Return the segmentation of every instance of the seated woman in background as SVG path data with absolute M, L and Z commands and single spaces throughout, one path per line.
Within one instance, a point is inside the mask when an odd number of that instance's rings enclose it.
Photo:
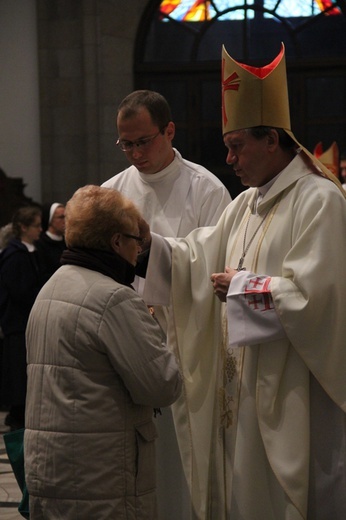
M 24 422 L 26 391 L 26 358 L 25 331 L 30 311 L 36 297 L 42 285 L 37 256 L 34 244 L 41 232 L 41 209 L 37 206 L 25 206 L 16 211 L 12 220 L 12 231 L 13 237 L 4 248 L 0 255 L 0 325 L 3 336 L 2 377 L 2 402 L 9 410 L 4 422 L 13 430 L 24 428 Z
M 33 307 L 27 327 L 28 383 L 26 425 L 24 445 L 26 482 L 30 498 L 30 518 L 49 520 L 59 518 L 66 520 L 156 519 L 155 464 L 155 446 L 156 430 L 152 419 L 154 407 L 168 406 L 177 399 L 181 391 L 181 380 L 174 354 L 163 345 L 160 329 L 144 303 L 131 286 L 142 241 L 139 232 L 140 213 L 132 203 L 115 190 L 93 186 L 78 189 L 66 206 L 66 224 L 65 237 L 67 248 L 62 257 L 62 267 L 53 274 L 39 294 Z

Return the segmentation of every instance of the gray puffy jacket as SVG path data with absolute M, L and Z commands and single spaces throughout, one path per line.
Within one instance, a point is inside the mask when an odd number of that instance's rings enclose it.
M 153 407 L 167 406 L 177 399 L 181 390 L 181 380 L 175 357 L 162 343 L 160 329 L 135 291 L 97 272 L 77 266 L 66 265 L 60 268 L 41 290 L 31 312 L 27 329 L 28 388 L 27 396 L 25 441 L 24 445 L 26 478 L 30 499 L 30 520 L 123 520 L 141 519 L 154 520 L 156 516 L 155 474 L 155 447 L 156 430 L 152 419 Z

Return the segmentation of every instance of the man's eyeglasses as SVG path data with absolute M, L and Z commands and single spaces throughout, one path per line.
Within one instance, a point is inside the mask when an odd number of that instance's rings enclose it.
M 142 246 L 146 240 L 147 239 L 139 236 L 137 236 L 133 235 L 124 233 L 122 233 L 122 235 L 128 238 L 131 238 L 137 241 L 140 246 Z
M 130 141 L 123 140 L 117 139 L 116 144 L 122 151 L 127 152 L 131 152 L 134 148 L 135 150 L 142 149 L 148 147 L 157 136 L 161 133 L 161 129 L 158 133 L 153 136 L 136 140 L 132 142 Z

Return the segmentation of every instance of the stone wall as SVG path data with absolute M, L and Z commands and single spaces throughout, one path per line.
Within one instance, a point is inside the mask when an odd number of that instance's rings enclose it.
M 99 184 L 128 165 L 126 160 L 115 147 L 116 131 L 115 120 L 116 108 L 121 99 L 133 89 L 133 60 L 135 39 L 141 16 L 147 4 L 146 0 L 37 0 L 40 98 L 42 172 L 42 201 L 66 201 L 77 188 L 88 183 Z

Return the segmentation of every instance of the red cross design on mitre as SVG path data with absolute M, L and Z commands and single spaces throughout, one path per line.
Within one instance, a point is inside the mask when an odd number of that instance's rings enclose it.
M 240 80 L 238 74 L 234 71 L 229 77 L 225 79 L 224 77 L 225 59 L 223 59 L 222 62 L 222 110 L 223 124 L 226 125 L 227 121 L 227 117 L 225 107 L 225 91 L 228 90 L 238 90 L 240 85 Z

